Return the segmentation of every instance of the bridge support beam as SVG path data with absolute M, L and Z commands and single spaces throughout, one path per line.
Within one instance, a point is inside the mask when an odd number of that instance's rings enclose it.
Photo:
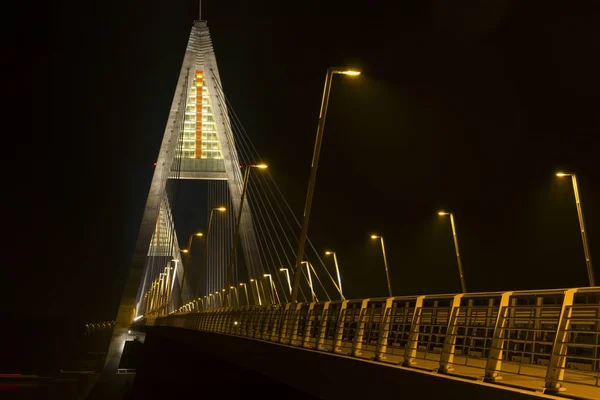
M 486 364 L 484 380 L 486 382 L 493 382 L 501 379 L 499 372 L 501 369 L 505 339 L 504 334 L 507 325 L 508 316 L 510 315 L 509 304 L 510 299 L 513 293 L 511 292 L 505 292 L 501 297 L 493 335 L 493 337 Z
M 414 312 L 411 323 L 410 331 L 408 339 L 406 346 L 403 360 L 402 365 L 407 366 L 411 366 L 416 365 L 416 358 L 418 346 L 420 324 L 421 320 L 421 309 L 423 304 L 424 296 L 419 296 L 416 300 L 415 305 Z
M 545 393 L 556 393 L 564 390 L 561 383 L 564 377 L 568 347 L 568 339 L 571 320 L 573 302 L 575 293 L 578 289 L 570 289 L 565 292 L 557 331 L 553 346 L 552 354 L 550 360 L 545 381 Z
M 387 346 L 390 328 L 391 310 L 393 303 L 394 298 L 387 298 L 384 307 L 383 311 L 382 309 L 377 346 L 375 356 L 375 360 L 379 361 L 383 361 L 387 360 L 386 351 L 387 353 Z
M 449 314 L 449 319 L 441 355 L 440 358 L 440 366 L 438 372 L 443 373 L 448 373 L 454 370 L 453 366 L 455 350 L 456 338 L 458 331 L 457 319 L 458 319 L 461 301 L 463 294 L 458 294 L 453 298 L 451 310 Z

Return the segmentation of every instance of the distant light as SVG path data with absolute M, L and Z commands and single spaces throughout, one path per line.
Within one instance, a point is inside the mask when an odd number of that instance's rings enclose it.
M 563 177 L 570 176 L 572 175 L 567 173 L 561 172 L 560 172 L 556 173 L 557 178 L 558 177 Z
M 225 289 L 222 289 L 223 292 L 225 292 Z
M 234 325 L 238 325 L 238 321 L 234 321 Z
M 243 283 L 239 283 L 239 286 L 243 286 L 245 284 Z
M 226 211 L 226 207 L 222 207 L 224 206 L 216 208 L 217 211 L 224 212 Z
M 203 235 L 203 233 L 202 232 L 198 232 L 194 234 L 195 236 L 202 237 Z
M 183 253 L 187 253 L 190 251 L 186 249 L 181 249 L 179 250 Z
M 265 169 L 268 168 L 268 165 L 263 163 L 255 165 L 252 165 L 252 167 L 253 167 L 261 169 Z
M 330 251 L 329 251 L 327 251 L 326 250 L 325 255 L 330 255 L 334 253 Z
M 128 334 L 131 334 L 131 330 L 128 330 Z
M 439 210 L 438 215 L 442 216 L 450 214 L 448 212 L 440 211 Z
M 154 161 L 153 166 L 156 166 L 157 164 L 157 162 L 155 162 Z
M 376 239 L 380 237 L 380 236 L 373 234 L 371 235 L 371 239 Z
M 250 279 L 250 282 L 254 282 L 254 279 Z
M 352 76 L 357 76 L 361 74 L 361 72 L 360 71 L 352 70 L 347 70 L 345 71 L 340 71 L 341 74 Z
M 272 275 L 269 274 L 265 274 L 262 276 L 266 277 L 270 277 Z
M 235 287 L 234 286 L 230 286 L 230 289 L 235 289 Z
M 288 269 L 286 268 L 281 268 L 278 270 L 282 271 L 286 271 Z

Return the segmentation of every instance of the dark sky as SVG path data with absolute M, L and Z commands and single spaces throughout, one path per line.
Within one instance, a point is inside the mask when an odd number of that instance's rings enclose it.
M 468 1 L 346 2 L 252 2 L 204 0 L 203 18 L 208 21 L 226 94 L 297 215 L 301 215 L 307 184 L 325 71 L 331 65 L 359 66 L 364 73 L 357 79 L 334 78 L 309 235 L 318 250 L 332 247 L 338 252 L 347 297 L 381 296 L 387 293 L 380 248 L 367 237 L 372 231 L 384 235 L 395 294 L 453 292 L 460 290 L 449 223 L 435 214 L 441 208 L 454 211 L 469 291 L 585 286 L 587 279 L 571 184 L 552 175 L 560 169 L 577 172 L 592 254 L 600 254 L 600 174 L 596 158 L 600 150 L 600 36 L 598 28 L 600 9 L 595 2 Z M 61 0 L 23 11 L 24 22 L 7 28 L 5 36 L 13 39 L 2 57 L 8 97 L 4 133 L 7 171 L 5 236 L 11 236 L 3 282 L 10 309 L 26 315 L 67 313 L 89 319 L 114 319 L 132 251 L 189 32 L 198 10 L 196 1 L 78 2 Z

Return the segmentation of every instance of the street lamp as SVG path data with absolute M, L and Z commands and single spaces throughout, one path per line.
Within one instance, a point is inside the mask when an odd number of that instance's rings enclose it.
M 310 175 L 305 205 L 303 222 L 296 257 L 294 285 L 291 296 L 291 302 L 296 302 L 298 293 L 300 278 L 300 268 L 304 255 L 313 195 L 314 190 L 322 140 L 330 93 L 332 79 L 334 74 L 340 74 L 350 76 L 357 76 L 361 71 L 351 70 L 344 68 L 331 67 L 327 70 L 317 130 Z
M 244 174 L 242 190 L 240 202 L 237 217 L 235 222 L 235 226 L 234 233 L 232 239 L 232 244 L 230 256 L 229 263 L 226 274 L 226 282 L 229 286 L 231 283 L 231 278 L 233 271 L 233 265 L 235 257 L 236 245 L 239 234 L 239 229 L 242 215 L 244 200 L 248 182 L 249 176 L 251 169 L 256 168 L 261 170 L 269 168 L 266 164 L 262 163 L 260 164 L 247 165 Z
M 275 301 L 274 285 L 271 274 L 264 274 L 263 277 L 268 278 L 270 283 L 272 299 L 273 304 L 275 304 L 276 300 Z
M 307 279 L 309 286 L 311 290 L 312 301 L 314 302 L 318 301 L 318 300 L 314 291 L 313 287 L 312 278 L 310 270 L 310 265 L 308 261 L 302 261 L 302 264 L 306 264 L 307 270 L 308 276 L 307 274 Z
M 292 291 L 292 288 L 290 279 L 289 270 L 286 268 L 280 268 L 279 270 L 283 272 L 285 272 L 287 280 L 290 293 L 291 295 Z
M 201 232 L 197 232 L 190 235 L 188 241 L 187 248 L 186 248 L 188 251 L 183 252 L 187 254 L 188 259 L 191 255 L 192 243 L 193 238 L 196 237 L 202 237 L 203 235 L 203 233 Z
M 237 289 L 235 286 L 230 286 L 230 289 L 233 289 L 235 293 L 235 297 L 238 308 L 240 305 Z M 233 304 L 233 301 L 232 302 Z
M 256 287 L 256 291 L 258 299 L 259 305 L 262 305 L 261 296 L 260 298 L 260 293 L 258 285 L 258 282 L 254 279 L 250 279 L 250 282 L 254 282 Z
M 249 299 L 248 295 L 247 286 L 245 283 L 239 283 L 239 285 L 244 287 L 246 300 L 246 305 L 250 305 L 249 303 Z
M 455 224 L 453 216 L 453 213 L 443 212 L 445 211 L 441 211 L 437 214 L 441 216 L 449 215 L 450 217 L 451 224 L 454 243 L 459 273 L 461 284 L 462 292 L 465 293 L 467 292 L 466 285 L 463 273 L 462 264 L 459 251 L 458 239 L 455 228 Z
M 221 206 L 211 208 L 209 215 L 209 219 L 207 228 L 207 232 L 203 247 L 202 257 L 200 265 L 198 279 L 198 283 L 195 292 L 196 295 L 199 295 L 200 290 L 201 286 L 202 274 L 205 263 L 207 258 L 208 240 L 210 236 L 211 231 L 212 219 L 214 211 L 225 212 L 227 207 Z
M 385 250 L 384 241 L 383 237 L 378 235 L 372 234 L 371 237 L 372 240 L 380 239 L 382 250 L 383 256 L 386 275 L 389 295 L 391 297 L 393 297 L 388 267 L 386 255 Z
M 337 259 L 336 254 L 336 252 L 332 251 L 327 251 L 326 250 L 325 255 L 333 255 L 334 262 L 336 270 L 340 295 L 341 296 L 341 300 L 345 300 L 345 298 L 343 294 L 340 273 Z
M 586 265 L 588 274 L 589 284 L 591 287 L 595 286 L 595 278 L 594 276 L 591 258 L 591 254 L 588 246 L 587 235 L 585 231 L 583 215 L 581 206 L 576 177 L 576 175 L 572 173 L 566 173 L 560 172 L 555 175 L 561 177 L 566 177 L 571 176 L 578 216 L 580 228 L 584 251 L 584 255 L 586 260 Z

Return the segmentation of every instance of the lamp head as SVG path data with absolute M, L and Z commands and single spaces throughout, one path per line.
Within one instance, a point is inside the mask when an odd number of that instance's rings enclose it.
M 325 251 L 325 255 L 331 255 L 335 253 L 331 251 Z
M 187 253 L 190 251 L 187 249 L 181 249 L 179 250 L 183 253 Z
M 226 207 L 222 206 L 215 208 L 217 211 L 224 212 L 226 211 Z
M 371 239 L 376 239 L 380 238 L 380 236 L 373 234 L 371 235 Z
M 555 176 L 560 177 L 564 177 L 571 176 L 573 175 L 569 173 L 559 172 L 555 174 L 557 175 Z
M 254 282 L 255 280 L 254 279 L 250 279 L 250 282 Z
M 225 289 L 222 289 L 222 292 L 225 292 Z
M 336 74 L 341 74 L 349 76 L 357 76 L 361 74 L 361 72 L 357 70 L 347 69 L 337 69 L 333 71 Z
M 203 233 L 201 232 L 196 232 L 198 233 L 193 234 L 198 237 L 202 237 L 203 235 Z
M 440 211 L 439 210 L 438 215 L 442 216 L 451 214 L 449 213 L 444 211 Z
M 234 286 L 230 286 L 230 289 L 235 289 L 235 287 Z
M 241 286 L 245 285 L 245 283 L 239 283 L 239 286 Z
M 270 277 L 272 275 L 269 274 L 265 274 L 262 276 L 266 277 Z
M 251 165 L 251 167 L 260 169 L 264 169 L 268 168 L 268 165 L 263 163 L 259 163 L 261 164 Z
M 280 268 L 279 271 L 287 271 L 287 268 Z

